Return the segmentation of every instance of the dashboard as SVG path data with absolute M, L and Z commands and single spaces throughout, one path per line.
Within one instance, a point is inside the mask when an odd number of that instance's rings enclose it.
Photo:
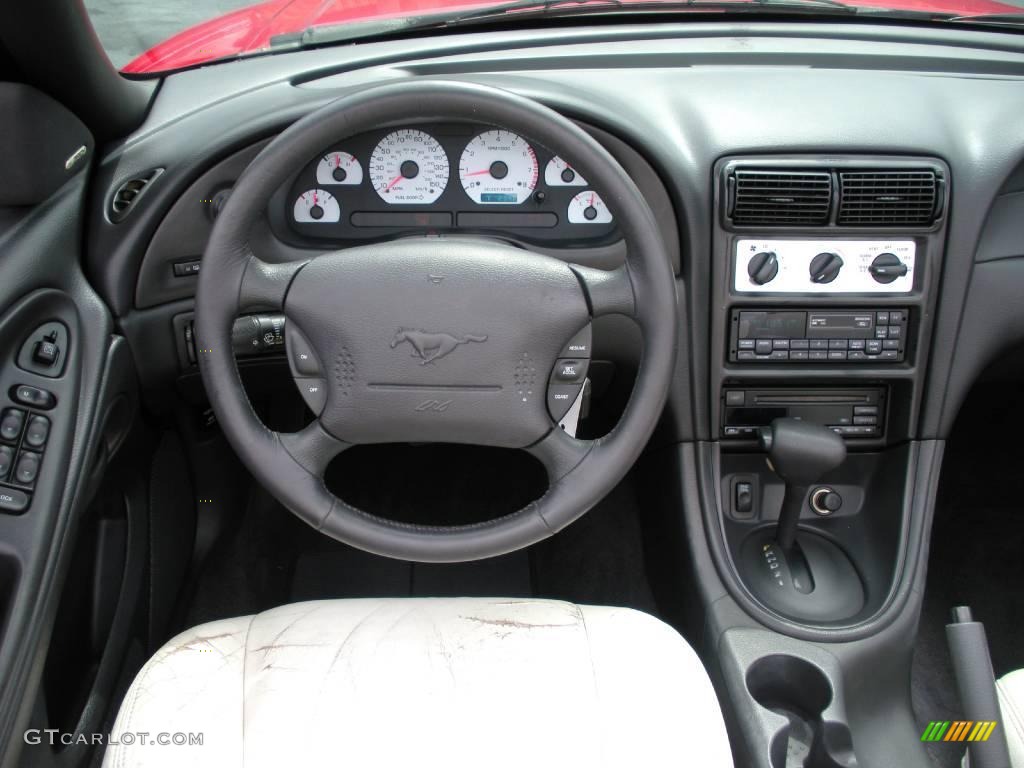
M 279 236 L 295 243 L 326 240 L 347 243 L 388 238 L 404 234 L 483 233 L 503 233 L 523 242 L 601 245 L 620 239 L 613 215 L 601 197 L 571 165 L 533 141 L 501 127 L 456 123 L 434 123 L 387 128 L 352 137 L 326 148 L 297 174 L 283 199 L 279 197 L 273 204 Z

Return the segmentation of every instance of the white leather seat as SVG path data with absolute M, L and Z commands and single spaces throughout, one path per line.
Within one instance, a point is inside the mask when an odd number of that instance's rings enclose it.
M 212 622 L 172 638 L 141 670 L 123 702 L 103 764 L 108 768 L 182 766 L 302 768 L 306 766 L 522 766 L 732 766 L 732 759 L 718 701 L 698 656 L 673 629 L 653 617 L 629 609 L 582 606 L 552 600 L 452 599 L 371 599 L 310 602 L 284 606 L 255 616 Z M 152 745 L 163 734 L 202 733 L 202 745 Z
M 1011 768 L 1024 768 L 1024 668 L 1010 673 L 997 680 L 997 692 L 1002 718 L 1002 725 L 1008 743 Z

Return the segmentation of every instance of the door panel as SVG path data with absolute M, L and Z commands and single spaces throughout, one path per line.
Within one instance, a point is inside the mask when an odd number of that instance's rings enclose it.
M 93 143 L 83 125 L 60 105 L 26 86 L 0 82 L 0 172 L 21 186 L 0 199 L 0 429 L 0 765 L 16 765 L 24 747 L 23 735 L 39 687 L 63 585 L 74 556 L 84 516 L 97 489 L 108 480 L 111 455 L 129 433 L 137 407 L 136 378 L 128 347 L 114 332 L 110 314 L 81 272 L 82 216 Z M 120 601 L 99 600 L 108 628 L 97 636 L 108 646 Z M 119 574 L 94 581 L 105 592 L 119 592 L 123 565 L 108 553 L 101 560 L 112 562 Z M 66 629 L 87 645 L 93 640 L 89 633 L 76 626 Z M 116 414 L 113 431 L 108 413 Z M 89 684 L 82 701 L 90 700 Z

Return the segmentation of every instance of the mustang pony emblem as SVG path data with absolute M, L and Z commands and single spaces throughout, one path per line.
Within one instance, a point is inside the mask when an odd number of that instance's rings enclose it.
M 399 328 L 396 332 L 390 344 L 392 349 L 402 342 L 408 342 L 412 347 L 415 353 L 421 360 L 420 365 L 426 365 L 449 354 L 459 346 L 470 342 L 483 343 L 489 338 L 485 335 L 466 335 L 459 337 L 443 332 L 431 333 L 419 329 Z

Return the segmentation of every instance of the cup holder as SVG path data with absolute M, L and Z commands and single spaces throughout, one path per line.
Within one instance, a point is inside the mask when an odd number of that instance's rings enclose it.
M 770 746 L 771 768 L 855 768 L 857 764 L 848 725 L 827 718 L 825 712 L 833 702 L 833 688 L 827 676 L 819 667 L 804 659 L 794 656 L 779 654 L 760 658 L 750 666 L 746 676 L 746 688 L 757 703 L 789 722 L 773 734 Z

